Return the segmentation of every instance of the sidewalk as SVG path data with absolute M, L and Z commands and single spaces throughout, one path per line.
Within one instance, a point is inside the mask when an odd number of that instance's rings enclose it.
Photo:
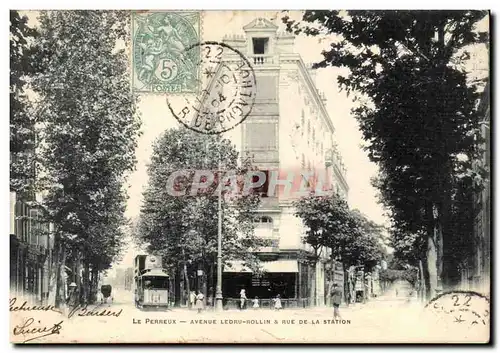
M 257 308 L 259 309 L 248 308 L 244 310 L 235 309 L 231 309 L 223 310 L 221 313 L 232 314 L 236 315 L 241 314 L 253 314 L 260 313 L 258 314 L 273 313 L 281 313 L 283 314 L 290 313 L 312 315 L 319 315 L 321 316 L 333 314 L 333 307 L 323 306 L 316 306 L 318 307 L 298 308 L 287 308 L 279 310 L 272 309 L 266 308 Z M 352 312 L 359 311 L 365 308 L 366 304 L 357 303 L 347 306 L 346 304 L 342 304 L 340 307 L 341 310 Z M 180 313 L 193 313 L 197 311 L 186 307 L 176 307 L 171 309 L 171 312 Z M 207 308 L 202 312 L 209 313 L 220 313 L 212 308 Z

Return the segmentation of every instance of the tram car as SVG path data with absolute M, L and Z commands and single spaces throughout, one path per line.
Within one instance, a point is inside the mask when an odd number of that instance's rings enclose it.
M 139 255 L 135 257 L 134 268 L 135 300 L 135 306 L 141 309 L 169 309 L 169 289 L 170 279 L 168 273 L 162 266 L 162 259 L 160 256 L 148 255 Z

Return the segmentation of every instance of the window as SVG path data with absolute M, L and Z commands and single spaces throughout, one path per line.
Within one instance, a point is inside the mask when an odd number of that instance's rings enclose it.
M 29 209 L 27 205 L 20 201 L 16 203 L 16 234 L 20 240 L 25 242 L 29 242 L 29 232 L 28 211 Z
M 257 223 L 267 225 L 272 225 L 273 221 L 273 219 L 271 217 L 267 216 L 263 216 L 261 217 L 257 217 L 254 219 L 254 223 Z
M 271 102 L 277 102 L 278 90 L 278 78 L 275 76 L 258 76 L 257 79 L 257 84 L 258 88 L 256 92 L 256 100 L 265 100 Z
M 253 43 L 253 53 L 257 55 L 262 55 L 267 54 L 268 50 L 268 46 L 269 38 L 254 38 L 252 39 Z
M 246 127 L 245 145 L 248 150 L 273 150 L 277 148 L 276 127 L 276 123 L 248 123 Z
M 168 277 L 150 276 L 146 276 L 148 277 L 143 277 L 144 285 L 144 289 L 167 289 L 169 285 L 169 282 Z
M 271 217 L 267 216 L 259 216 L 254 219 L 254 233 L 257 237 L 265 239 L 268 239 L 273 237 L 273 220 Z
M 34 245 L 38 245 L 39 236 L 40 230 L 38 218 L 38 211 L 35 209 L 30 209 L 29 212 L 30 233 L 30 243 Z
M 252 189 L 253 193 L 258 194 L 260 194 L 261 197 L 268 197 L 269 177 L 269 171 L 265 170 L 263 171 L 262 171 L 265 175 L 265 181 L 263 185 L 259 187 L 255 188 Z M 257 176 L 253 176 L 252 178 L 252 182 L 254 183 L 258 182 L 259 177 Z

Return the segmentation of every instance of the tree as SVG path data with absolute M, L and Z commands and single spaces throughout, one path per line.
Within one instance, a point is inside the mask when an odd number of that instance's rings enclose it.
M 148 170 L 149 182 L 144 194 L 144 202 L 141 210 L 139 222 L 138 242 L 149 245 L 149 252 L 163 255 L 167 267 L 176 274 L 180 268 L 189 292 L 189 275 L 202 268 L 204 275 L 204 283 L 208 282 L 214 287 L 215 264 L 217 257 L 218 209 L 219 160 L 225 171 L 235 170 L 235 179 L 229 180 L 224 177 L 220 179 L 225 187 L 231 187 L 241 182 L 241 177 L 252 167 L 246 162 L 238 166 L 238 154 L 230 142 L 218 136 L 200 134 L 185 128 L 168 130 L 156 141 Z M 222 254 L 224 264 L 228 265 L 230 260 L 242 260 L 253 269 L 257 271 L 258 257 L 249 250 L 264 246 L 266 242 L 255 236 L 253 225 L 256 210 L 260 201 L 259 196 L 251 193 L 247 195 L 230 195 L 227 190 L 222 190 Z M 216 174 L 214 180 L 203 179 L 209 184 L 197 193 L 192 186 L 195 173 L 204 170 Z M 175 172 L 186 171 L 186 176 L 175 178 L 175 184 L 167 182 Z M 184 192 L 179 196 L 173 195 L 173 191 Z
M 345 272 L 352 266 L 363 265 L 368 272 L 382 259 L 385 252 L 382 242 L 382 228 L 366 218 L 359 210 L 350 210 L 346 201 L 338 193 L 327 196 L 318 196 L 312 195 L 301 198 L 295 202 L 296 216 L 300 217 L 305 228 L 305 235 L 302 241 L 312 246 L 314 253 L 312 259 L 316 265 L 324 248 L 331 248 L 331 261 L 341 261 Z M 347 284 L 344 288 L 349 291 Z
M 356 209 L 349 212 L 352 219 L 351 226 L 354 230 L 353 239 L 347 244 L 345 257 L 349 259 L 349 263 L 352 265 L 359 263 L 363 264 L 364 267 L 367 272 L 371 272 L 375 267 L 386 255 L 386 251 L 383 242 L 383 237 L 384 227 L 381 226 L 370 220 L 358 210 Z
M 416 268 L 411 267 L 401 270 L 387 269 L 381 271 L 379 277 L 380 281 L 391 284 L 398 280 L 402 281 L 406 281 L 410 283 L 414 288 L 418 281 L 418 273 Z
M 474 139 L 477 135 L 479 119 L 475 105 L 478 95 L 476 88 L 467 82 L 467 72 L 456 65 L 457 57 L 465 53 L 466 46 L 487 42 L 487 33 L 476 31 L 473 26 L 486 15 L 485 11 L 306 11 L 300 24 L 284 18 L 289 30 L 310 35 L 335 34 L 337 38 L 328 51 L 323 52 L 324 59 L 315 67 L 345 67 L 349 69 L 347 75 L 338 76 L 338 84 L 349 93 L 355 91 L 355 99 L 361 103 L 352 111 L 360 125 L 370 160 L 379 164 L 380 174 L 376 184 L 381 192 L 381 201 L 390 210 L 396 234 L 415 234 L 423 236 L 424 252 L 417 255 L 426 265 L 424 270 L 429 297 L 437 287 L 439 278 L 446 278 L 447 271 L 443 269 L 443 248 L 452 235 L 452 212 L 457 178 L 476 179 L 475 170 L 460 173 L 464 156 L 470 161 L 478 157 L 474 147 Z
M 82 294 L 82 301 L 91 301 L 99 272 L 109 267 L 119 252 L 123 230 L 126 225 L 124 214 L 126 197 L 124 187 L 127 175 L 135 166 L 135 151 L 140 123 L 136 111 L 136 99 L 129 90 L 130 74 L 125 46 L 128 42 L 130 25 L 128 13 L 119 11 L 55 11 L 40 13 L 40 39 L 38 43 L 36 62 L 40 65 L 41 72 L 33 80 L 33 88 L 39 98 L 36 103 L 39 113 L 37 119 L 43 126 L 41 157 L 44 173 L 40 183 L 46 194 L 43 205 L 46 210 L 46 221 L 54 224 L 56 284 L 56 306 L 63 303 L 63 280 L 65 265 L 74 263 L 78 285 L 80 268 L 84 270 Z
M 32 58 L 36 49 L 33 44 L 33 40 L 38 36 L 37 31 L 27 25 L 28 17 L 20 15 L 18 11 L 12 10 L 10 14 L 10 150 L 11 154 L 10 165 L 10 189 L 19 193 L 22 198 L 33 197 L 35 182 L 35 159 L 34 155 L 36 139 L 35 121 L 31 111 L 32 107 L 26 95 L 26 89 L 29 85 L 28 79 L 36 70 Z

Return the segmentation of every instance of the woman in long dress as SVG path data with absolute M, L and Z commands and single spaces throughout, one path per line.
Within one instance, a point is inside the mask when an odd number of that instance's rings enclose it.
M 279 294 L 278 294 L 275 299 L 274 302 L 274 306 L 276 310 L 278 310 L 282 309 L 281 299 Z
M 257 296 L 253 299 L 253 309 L 258 309 L 259 307 L 259 300 Z
M 242 289 L 240 292 L 240 308 L 242 311 L 245 307 L 246 302 L 247 298 L 246 296 L 245 289 Z
M 198 313 L 202 313 L 201 312 L 204 308 L 204 304 L 203 299 L 204 301 L 204 296 L 201 291 L 198 291 L 198 294 L 196 296 L 196 308 L 198 311 Z

